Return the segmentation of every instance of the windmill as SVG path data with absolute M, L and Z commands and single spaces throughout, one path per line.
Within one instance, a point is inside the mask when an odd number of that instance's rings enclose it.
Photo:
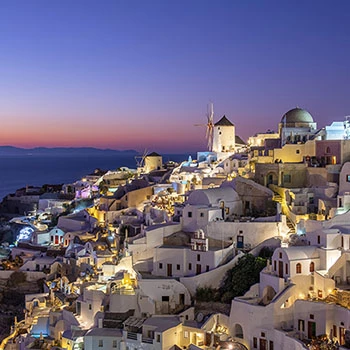
M 213 137 L 214 125 L 213 120 L 214 116 L 213 103 L 209 103 L 207 109 L 207 123 L 205 124 L 195 124 L 195 126 L 206 126 L 206 136 L 208 148 L 209 151 L 212 151 L 213 143 Z
M 142 156 L 138 155 L 139 156 L 135 156 L 135 160 L 137 165 L 137 168 L 142 168 L 144 165 L 144 161 L 147 156 L 148 152 L 148 151 L 149 150 L 145 149 Z

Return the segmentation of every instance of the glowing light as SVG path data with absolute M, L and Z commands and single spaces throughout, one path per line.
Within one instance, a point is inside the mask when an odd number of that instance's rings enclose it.
M 20 230 L 18 235 L 17 235 L 15 244 L 17 245 L 18 242 L 24 240 L 30 240 L 33 232 L 34 232 L 34 229 L 30 227 L 25 227 Z

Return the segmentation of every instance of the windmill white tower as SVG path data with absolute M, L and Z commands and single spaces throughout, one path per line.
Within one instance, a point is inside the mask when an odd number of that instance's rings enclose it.
M 209 151 L 212 151 L 213 145 L 213 137 L 214 125 L 213 121 L 214 117 L 213 103 L 209 103 L 207 108 L 207 115 L 206 113 L 207 119 L 207 123 L 205 124 L 195 124 L 195 126 L 206 126 L 206 136 L 208 148 Z

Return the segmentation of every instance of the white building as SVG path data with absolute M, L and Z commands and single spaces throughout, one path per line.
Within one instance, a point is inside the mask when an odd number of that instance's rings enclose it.
M 218 153 L 225 152 L 235 152 L 235 128 L 234 124 L 229 121 L 224 115 L 218 122 L 214 124 L 213 139 L 213 151 Z

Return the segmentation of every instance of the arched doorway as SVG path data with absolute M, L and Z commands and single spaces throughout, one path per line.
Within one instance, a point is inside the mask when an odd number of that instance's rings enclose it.
M 243 330 L 241 325 L 237 323 L 236 325 L 235 323 L 234 331 L 235 337 L 243 339 L 244 338 L 243 334 Z

